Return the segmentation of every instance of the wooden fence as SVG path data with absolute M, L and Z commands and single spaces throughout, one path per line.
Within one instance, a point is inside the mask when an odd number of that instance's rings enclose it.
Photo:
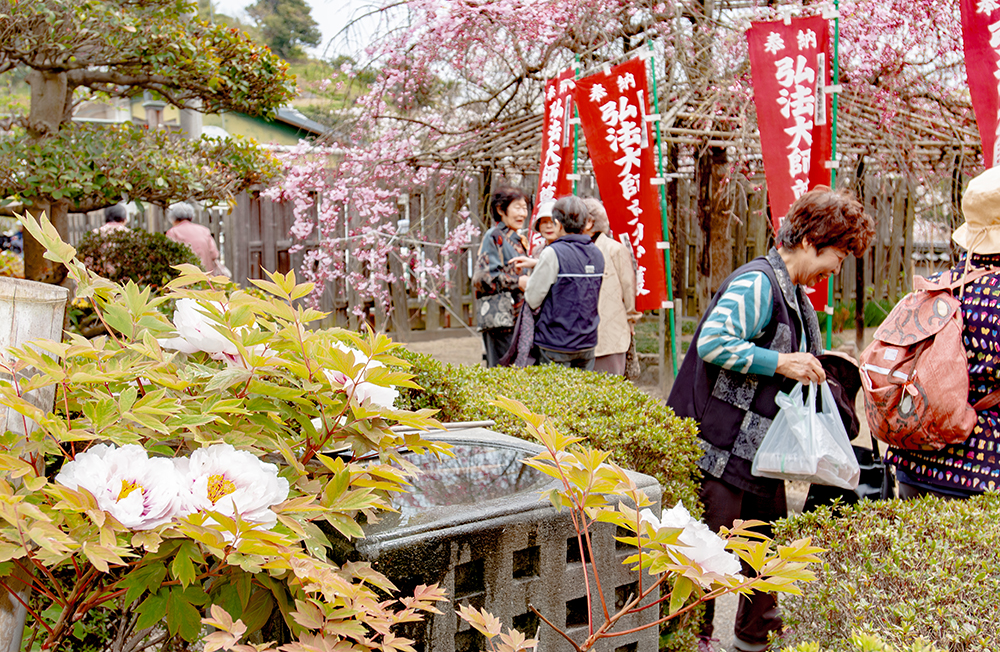
M 704 216 L 698 209 L 699 184 L 691 178 L 672 181 L 676 187 L 669 209 L 674 232 L 672 245 L 675 295 L 682 303 L 682 317 L 698 319 L 713 294 L 732 271 L 749 260 L 766 252 L 774 240 L 766 203 L 766 187 L 762 180 L 738 180 L 729 184 L 720 214 L 729 221 L 724 229 L 712 232 L 724 234 L 717 246 L 707 242 L 702 223 Z M 873 174 L 864 177 L 858 194 L 875 223 L 876 234 L 872 245 L 860 262 L 850 255 L 834 280 L 831 304 L 846 304 L 855 300 L 859 292 L 865 300 L 897 299 L 911 288 L 914 273 L 928 274 L 950 265 L 949 259 L 938 260 L 933 243 L 913 243 L 914 222 L 920 213 L 941 213 L 942 207 L 928 203 L 923 192 L 900 176 L 880 177 Z M 919 246 L 928 249 L 918 267 L 913 257 Z M 859 187 L 852 179 L 848 187 Z M 711 257 L 710 264 L 705 264 L 706 257 Z
M 694 178 L 673 178 L 668 184 L 668 216 L 671 232 L 674 293 L 683 319 L 697 320 L 716 289 L 732 270 L 768 250 L 773 242 L 763 180 L 733 179 L 716 193 Z M 478 247 L 477 241 L 457 255 L 446 286 L 437 293 L 437 299 L 419 298 L 419 285 L 425 281 L 397 256 L 390 258 L 390 272 L 400 281 L 391 285 L 392 308 L 388 311 L 361 296 L 342 279 L 327 285 L 320 300 L 320 309 L 330 314 L 326 324 L 358 329 L 363 321 L 404 341 L 475 332 L 474 299 L 470 283 Z M 867 211 L 875 218 L 877 233 L 874 244 L 860 263 L 850 256 L 834 281 L 833 303 L 849 303 L 861 292 L 868 299 L 894 299 L 911 287 L 914 270 L 913 223 L 921 208 L 920 194 L 902 178 L 869 175 L 859 184 L 851 180 L 850 187 L 862 188 Z M 263 270 L 300 272 L 307 251 L 319 245 L 314 236 L 297 249 L 289 231 L 294 221 L 291 205 L 272 202 L 254 192 L 241 194 L 232 213 L 214 210 L 200 212 L 195 220 L 209 227 L 219 243 L 224 260 L 238 282 L 264 277 Z M 458 213 L 462 208 L 479 217 L 481 230 L 486 230 L 485 203 L 491 179 L 473 177 L 470 181 L 445 186 L 444 191 L 411 194 L 398 200 L 399 219 L 408 221 L 411 233 L 399 236 L 399 245 L 434 263 L 441 259 L 437 246 L 460 221 Z M 70 242 L 75 243 L 83 233 L 104 223 L 101 211 L 84 215 L 70 215 Z M 168 228 L 162 209 L 149 207 L 129 222 L 161 233 Z M 584 178 L 577 192 L 595 194 L 592 179 Z M 533 189 L 537 180 L 525 177 L 520 185 Z M 359 304 L 368 310 L 362 318 L 352 309 Z M 428 187 L 442 187 L 435 179 Z M 922 268 L 921 272 L 933 271 L 933 266 Z

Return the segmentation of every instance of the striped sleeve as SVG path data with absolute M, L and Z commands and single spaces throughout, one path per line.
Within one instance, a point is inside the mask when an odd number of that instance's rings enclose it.
M 703 323 L 697 343 L 698 354 L 704 361 L 742 373 L 751 373 L 771 376 L 775 373 L 778 356 L 777 352 L 755 345 L 750 341 L 759 335 L 771 320 L 773 299 L 772 288 L 767 276 L 760 272 L 750 272 L 739 276 L 732 281 Z

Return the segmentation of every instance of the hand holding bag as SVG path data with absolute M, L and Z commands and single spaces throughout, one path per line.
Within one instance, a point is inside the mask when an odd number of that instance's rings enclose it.
M 829 387 L 825 384 L 810 384 L 808 396 L 803 400 L 803 384 L 797 384 L 789 394 L 779 393 L 775 400 L 780 410 L 763 439 L 753 461 L 751 472 L 756 476 L 790 480 L 797 480 L 852 489 L 858 485 L 860 468 L 854 454 Z M 819 411 L 817 409 L 817 393 L 821 394 Z

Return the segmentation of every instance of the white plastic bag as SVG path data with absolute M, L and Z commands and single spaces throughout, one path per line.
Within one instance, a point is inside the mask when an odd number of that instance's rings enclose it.
M 803 402 L 803 386 L 800 382 L 789 394 L 779 393 L 776 398 L 779 411 L 764 437 L 753 460 L 751 471 L 755 476 L 804 481 L 850 489 L 854 489 L 859 483 L 860 469 L 829 386 L 825 383 L 820 385 L 822 410 L 817 413 L 816 404 L 817 385 L 811 384 L 807 399 Z

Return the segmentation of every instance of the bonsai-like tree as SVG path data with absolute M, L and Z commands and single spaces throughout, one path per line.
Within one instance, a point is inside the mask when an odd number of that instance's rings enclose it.
M 195 19 L 196 3 L 185 0 L 0 0 L 0 73 L 27 67 L 31 96 L 29 115 L 12 116 L 0 122 L 8 137 L 0 139 L 0 197 L 15 196 L 35 211 L 46 211 L 59 232 L 66 236 L 68 211 L 93 211 L 125 198 L 164 205 L 179 198 L 221 203 L 252 184 L 266 182 L 276 169 L 271 157 L 249 140 L 185 140 L 160 130 L 148 130 L 128 123 L 114 126 L 73 123 L 74 105 L 91 97 L 130 98 L 147 92 L 180 108 L 197 108 L 205 112 L 238 111 L 253 115 L 268 115 L 293 96 L 295 88 L 285 62 L 238 30 Z M 56 283 L 65 275 L 61 267 L 43 259 L 38 245 L 26 237 L 25 277 Z

